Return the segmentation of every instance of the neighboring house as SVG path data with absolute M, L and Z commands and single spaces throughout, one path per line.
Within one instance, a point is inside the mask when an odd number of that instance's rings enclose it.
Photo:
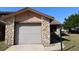
M 5 31 L 5 26 L 4 22 L 0 20 L 0 41 L 2 41 L 5 39 L 4 35 L 5 37 L 5 33 L 4 29 Z M 2 12 L 4 11 L 0 12 L 0 18 L 4 16 L 8 15 L 12 13 L 15 13 L 13 12 Z
M 60 25 L 59 23 L 55 23 L 55 26 L 53 22 L 54 21 L 54 17 L 52 17 L 37 11 L 30 8 L 25 8 L 21 10 L 16 12 L 3 17 L 1 19 L 2 22 L 5 23 L 5 44 L 9 46 L 16 44 L 20 45 L 27 44 L 43 44 L 45 46 L 49 46 L 51 42 L 50 38 L 51 40 L 51 33 L 50 35 L 51 31 L 51 27 L 54 26 L 56 27 Z
M 53 44 L 51 43 L 56 43 L 60 42 L 60 27 L 61 23 L 54 19 L 50 24 L 50 35 L 51 33 L 50 38 L 50 43 Z

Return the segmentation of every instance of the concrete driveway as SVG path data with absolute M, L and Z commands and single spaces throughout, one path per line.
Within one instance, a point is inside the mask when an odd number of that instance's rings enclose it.
M 56 43 L 58 44 L 54 44 L 49 47 L 45 47 L 41 44 L 33 44 L 21 45 L 14 45 L 10 47 L 6 50 L 4 51 L 49 51 L 60 50 L 60 43 Z M 64 44 L 63 47 L 64 49 Z
M 39 44 L 28 44 L 24 45 L 16 45 L 12 46 L 5 51 L 40 51 L 44 50 L 44 49 L 43 45 Z

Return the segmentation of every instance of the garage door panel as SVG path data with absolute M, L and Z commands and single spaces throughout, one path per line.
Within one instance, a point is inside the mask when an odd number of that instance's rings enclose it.
M 37 25 L 32 24 L 34 25 L 31 24 L 27 25 L 28 24 L 24 25 L 26 24 L 19 24 L 17 25 L 17 29 L 18 35 L 17 33 L 18 37 L 18 41 L 20 41 L 17 43 L 22 44 L 37 43 L 41 43 L 41 26 L 37 24 Z

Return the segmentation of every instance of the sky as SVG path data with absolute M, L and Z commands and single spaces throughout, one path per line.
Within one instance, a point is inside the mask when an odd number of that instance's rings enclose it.
M 79 12 L 79 7 L 31 7 L 31 8 L 46 14 L 51 16 L 55 17 L 55 19 L 59 21 L 61 23 L 65 22 L 64 21 L 64 18 L 70 16 L 68 15 L 74 14 Z M 24 7 L 0 7 L 0 11 L 17 11 L 23 8 Z

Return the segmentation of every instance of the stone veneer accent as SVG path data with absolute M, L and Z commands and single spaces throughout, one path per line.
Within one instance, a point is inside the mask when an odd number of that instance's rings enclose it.
M 12 46 L 14 43 L 14 17 L 10 17 L 12 18 L 6 19 L 7 25 L 6 23 L 5 34 L 5 44 L 9 46 Z
M 41 31 L 42 35 L 41 33 L 42 39 L 42 44 L 45 46 L 49 46 L 50 44 L 50 26 L 49 19 L 48 19 L 42 17 L 41 21 L 42 19 L 42 26 Z

